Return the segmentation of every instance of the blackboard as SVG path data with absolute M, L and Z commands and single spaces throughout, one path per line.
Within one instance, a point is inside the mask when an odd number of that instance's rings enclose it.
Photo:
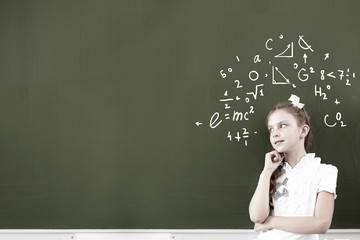
M 148 0 L 32 1 L 0 0 L 0 229 L 251 229 L 253 226 L 248 217 L 248 205 L 262 168 L 264 155 L 270 148 L 269 139 L 264 120 L 267 113 L 276 102 L 285 101 L 293 94 L 298 95 L 311 116 L 315 138 L 309 152 L 315 152 L 324 162 L 338 166 L 339 171 L 336 206 L 331 228 L 360 228 L 360 192 L 360 126 L 359 122 L 360 90 L 360 28 L 359 1 L 288 1 L 237 1 L 233 0 L 161 1 Z

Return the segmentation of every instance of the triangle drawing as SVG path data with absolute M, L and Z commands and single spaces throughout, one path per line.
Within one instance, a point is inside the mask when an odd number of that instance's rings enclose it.
M 293 58 L 293 42 L 290 43 L 292 44 L 288 44 L 286 49 L 281 53 L 273 57 L 278 58 Z
M 272 66 L 272 84 L 291 84 L 290 80 L 287 78 L 285 76 L 278 68 L 279 67 L 276 67 Z

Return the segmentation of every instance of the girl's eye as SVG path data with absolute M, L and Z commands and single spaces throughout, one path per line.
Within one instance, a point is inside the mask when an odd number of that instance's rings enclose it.
M 269 131 L 270 133 L 273 132 L 273 128 L 270 128 Z
M 287 126 L 285 124 L 281 124 L 280 127 L 281 128 L 283 128 Z

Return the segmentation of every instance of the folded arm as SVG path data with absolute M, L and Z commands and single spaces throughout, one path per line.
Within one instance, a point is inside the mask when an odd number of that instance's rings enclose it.
M 289 232 L 297 233 L 302 234 L 322 234 L 326 233 L 329 228 L 331 224 L 334 208 L 334 194 L 327 192 L 323 191 L 323 192 L 318 193 L 314 216 L 304 217 L 291 217 L 273 216 L 269 216 L 264 223 L 256 223 L 254 227 L 255 231 L 262 231 L 270 229 L 277 229 Z

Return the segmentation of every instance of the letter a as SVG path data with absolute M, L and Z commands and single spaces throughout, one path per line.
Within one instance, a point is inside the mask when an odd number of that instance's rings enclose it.
M 254 63 L 262 62 L 261 61 L 260 56 L 258 55 L 257 54 L 254 58 Z

